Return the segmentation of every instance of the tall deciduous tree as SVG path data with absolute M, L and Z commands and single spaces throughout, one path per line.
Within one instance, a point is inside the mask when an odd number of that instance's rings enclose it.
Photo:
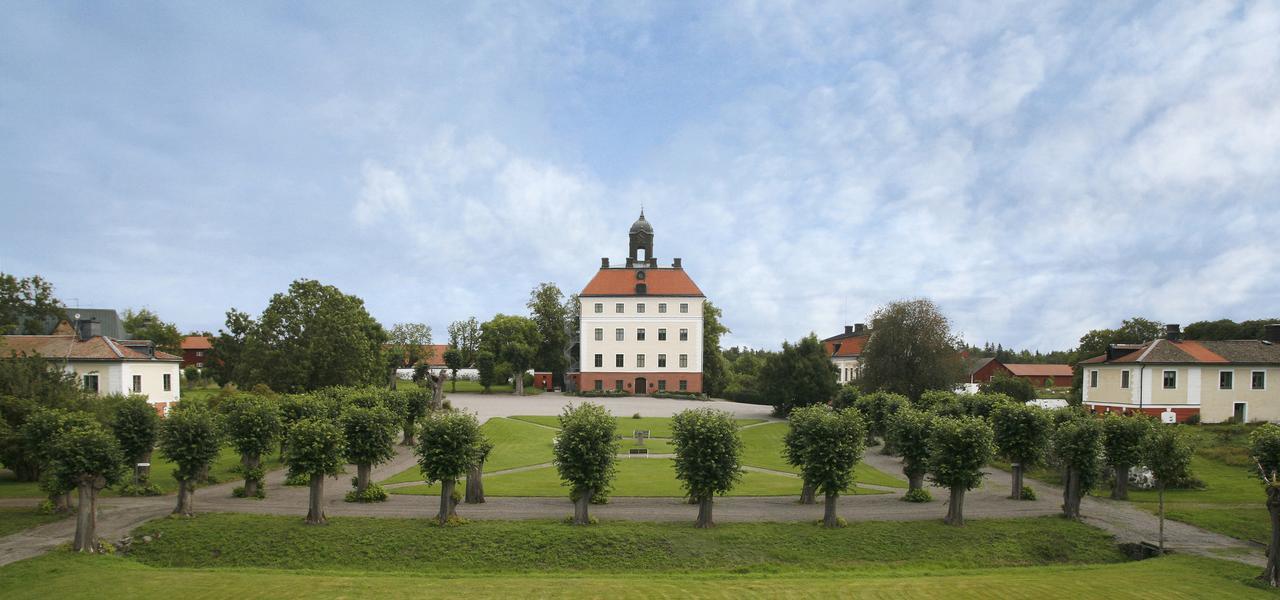
M 181 352 L 180 348 L 182 337 L 178 329 L 174 324 L 163 321 L 156 313 L 146 308 L 140 310 L 126 309 L 122 317 L 122 325 L 130 338 L 148 340 L 154 343 L 159 350 L 177 354 Z
M 923 489 L 923 478 L 928 471 L 930 455 L 930 446 L 935 416 L 929 412 L 908 407 L 895 412 L 889 420 L 887 439 L 891 441 L 903 459 L 903 472 L 908 478 L 910 492 Z
M 46 328 L 49 322 L 55 322 L 66 317 L 61 303 L 56 297 L 52 284 L 37 275 L 23 278 L 0 272 L 0 334 L 48 334 Z
M 932 481 L 949 489 L 948 513 L 944 520 L 946 524 L 960 526 L 964 524 L 963 509 L 965 493 L 979 485 L 983 476 L 982 469 L 994 453 L 993 430 L 983 419 L 967 416 L 954 418 L 940 417 L 935 420 L 930 445 L 929 473 Z
M 274 295 L 258 320 L 254 322 L 245 336 L 241 367 L 234 371 L 239 386 L 244 389 L 261 382 L 280 392 L 300 392 L 338 385 L 373 385 L 381 382 L 385 372 L 382 345 L 387 337 L 380 324 L 369 315 L 361 299 L 341 292 L 338 288 L 303 278 L 292 283 L 287 292 Z
M 695 528 L 713 528 L 713 500 L 715 495 L 723 495 L 733 488 L 740 479 L 742 474 L 740 458 L 744 447 L 730 413 L 707 408 L 683 410 L 672 418 L 672 439 L 676 456 L 674 462 L 676 474 L 690 498 L 697 502 L 699 510 Z
M 1266 496 L 1266 506 L 1268 510 L 1271 528 L 1271 534 L 1268 546 L 1266 567 L 1261 577 L 1271 587 L 1280 587 L 1280 426 L 1273 423 L 1266 423 L 1250 434 L 1249 439 L 1250 452 L 1258 467 Z
M 774 413 L 784 417 L 794 408 L 832 402 L 839 390 L 836 368 L 831 362 L 821 343 L 815 335 L 811 334 L 795 344 L 784 342 L 780 353 L 770 355 L 766 360 L 761 372 L 760 383 L 765 397 L 774 407 Z
M 853 471 L 863 454 L 866 435 L 863 419 L 855 408 L 833 410 L 824 405 L 811 405 L 794 410 L 792 414 L 801 413 L 799 421 L 804 426 L 790 430 L 789 437 L 802 439 L 790 439 L 785 445 L 788 462 L 799 463 L 803 479 L 825 496 L 823 527 L 832 528 L 840 526 L 837 510 L 838 496 L 852 487 L 854 480 Z
M 449 370 L 451 375 L 451 391 L 456 393 L 456 386 L 458 370 L 463 368 L 463 361 L 461 352 L 454 348 L 445 351 L 443 358 L 446 366 Z
M 449 346 L 459 351 L 463 369 L 477 364 L 478 354 L 480 347 L 481 335 L 479 323 L 475 317 L 470 317 L 465 320 L 454 321 L 448 326 L 449 340 Z
M 127 465 L 133 473 L 133 482 L 136 486 L 145 484 L 149 475 L 149 467 L 141 467 L 140 464 L 149 464 L 152 452 L 155 446 L 159 428 L 160 420 L 155 408 L 142 396 L 129 396 L 115 406 L 112 429 Z
M 537 330 L 538 340 L 532 365 L 535 370 L 552 372 L 554 381 L 563 381 L 563 376 L 568 364 L 567 351 L 570 343 L 569 334 L 569 320 L 570 316 L 561 291 L 554 283 L 541 283 L 531 293 L 527 306 Z
M 728 371 L 725 359 L 721 351 L 720 342 L 722 336 L 732 331 L 721 322 L 722 310 L 708 300 L 703 303 L 703 393 L 712 396 L 718 396 L 723 393 L 728 383 Z
M 1143 415 L 1131 416 L 1122 416 L 1112 413 L 1103 420 L 1103 445 L 1106 463 L 1113 471 L 1115 479 L 1110 498 L 1118 500 L 1128 500 L 1128 473 L 1133 466 L 1140 464 L 1143 459 L 1144 445 L 1147 437 L 1152 432 L 1154 424 L 1153 420 Z
M 426 483 L 441 482 L 440 507 L 436 520 L 442 525 L 447 524 L 454 515 L 455 506 L 453 496 L 457 481 L 466 474 L 469 467 L 473 464 L 477 449 L 485 442 L 477 419 L 473 414 L 453 411 L 438 411 L 430 414 L 423 423 L 415 451 L 420 469 Z
M 97 423 L 89 423 L 62 432 L 51 440 L 46 440 L 51 446 L 51 476 L 63 487 L 78 489 L 78 505 L 74 549 L 78 552 L 93 553 L 97 551 L 96 525 L 96 502 L 98 493 L 105 487 L 119 481 L 123 473 L 122 465 L 123 457 L 115 438 Z
M 882 390 L 902 394 L 912 399 L 919 398 L 924 391 L 934 389 L 949 390 L 964 378 L 965 371 L 959 350 L 963 342 L 951 331 L 950 322 L 932 301 L 925 299 L 913 299 L 893 302 L 877 310 L 872 319 L 872 333 L 862 353 L 862 370 L 859 380 L 860 387 L 868 391 Z
M 566 406 L 559 418 L 561 430 L 554 448 L 554 463 L 562 480 L 567 484 L 575 504 L 573 525 L 586 525 L 590 524 L 589 507 L 591 500 L 595 495 L 608 490 L 615 475 L 618 445 L 615 433 L 616 421 L 602 405 L 587 402 L 576 406 Z
M 478 383 L 482 386 L 484 393 L 489 393 L 491 386 L 495 383 L 497 364 L 495 354 L 486 350 L 481 350 L 478 354 L 476 363 L 478 374 Z
M 282 426 L 280 410 L 276 403 L 256 395 L 239 394 L 223 402 L 220 407 L 225 416 L 225 431 L 231 445 L 241 456 L 241 468 L 244 479 L 244 486 L 239 492 L 242 497 L 251 498 L 266 497 L 262 483 L 265 473 L 261 463 L 262 455 L 271 452 L 281 436 Z
M 1076 520 L 1080 517 L 1080 500 L 1098 481 L 1101 469 L 1100 458 L 1103 448 L 1102 424 L 1099 420 L 1087 417 L 1080 417 L 1067 420 L 1058 425 L 1052 436 L 1052 450 L 1055 462 L 1066 471 L 1064 490 L 1063 513 L 1065 517 Z
M 172 513 L 184 516 L 194 516 L 193 501 L 197 481 L 206 475 L 210 465 L 219 452 L 222 440 L 219 425 L 214 415 L 204 408 L 183 408 L 180 402 L 178 410 L 172 410 L 160 426 L 159 445 L 162 456 L 176 464 L 173 474 L 179 485 L 177 504 Z
M 345 409 L 341 421 L 345 443 L 345 455 L 348 462 L 357 465 L 356 496 L 363 497 L 370 483 L 371 468 L 395 457 L 394 442 L 396 426 L 396 416 L 385 407 L 363 407 L 356 406 Z
M 395 370 L 399 368 L 410 368 L 423 361 L 429 361 L 432 357 L 432 328 L 428 325 L 420 323 L 396 323 L 388 333 L 388 352 L 391 369 L 389 377 L 389 387 L 394 390 L 396 386 L 397 379 Z
M 255 322 L 249 314 L 232 308 L 225 313 L 225 329 L 220 329 L 217 336 L 210 337 L 211 349 L 205 361 L 204 373 L 220 385 L 248 380 L 248 365 L 242 360 L 247 336 Z
M 1158 489 L 1159 517 L 1159 552 L 1164 553 L 1164 492 L 1169 483 L 1181 480 L 1190 476 L 1190 465 L 1193 451 L 1184 434 L 1183 430 L 1176 427 L 1160 427 L 1151 428 L 1141 439 L 1140 454 L 1143 461 L 1151 471 Z
M 999 404 L 993 409 L 991 422 L 993 426 L 995 444 L 1000 454 L 1010 462 L 1012 471 L 1012 487 L 1010 499 L 1021 500 L 1025 470 L 1041 463 L 1048 447 L 1049 437 L 1052 431 L 1052 422 L 1045 410 L 1035 406 L 1018 403 L 1008 402 Z
M 538 345 L 538 329 L 534 321 L 525 317 L 498 314 L 491 320 L 481 325 L 481 339 L 483 349 L 493 355 L 500 366 L 498 371 L 511 373 L 516 395 L 523 395 L 524 374 L 532 365 Z
M 344 446 L 342 432 L 329 419 L 315 418 L 306 418 L 292 425 L 288 431 L 288 441 L 283 459 L 287 466 L 289 477 L 309 477 L 309 506 L 305 523 L 313 525 L 328 523 L 323 508 L 324 477 L 337 475 L 343 463 Z

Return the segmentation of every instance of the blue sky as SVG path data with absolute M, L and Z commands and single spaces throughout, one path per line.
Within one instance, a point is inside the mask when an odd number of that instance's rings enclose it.
M 217 329 L 230 306 L 256 313 L 294 278 L 316 278 L 362 297 L 382 323 L 425 321 L 441 336 L 452 319 L 522 311 L 530 289 L 545 280 L 575 292 L 591 277 L 601 257 L 626 254 L 626 231 L 642 203 L 656 230 L 655 253 L 662 261 L 678 255 L 734 331 L 724 342 L 770 348 L 813 331 L 827 336 L 893 299 L 921 296 L 936 299 L 968 342 L 1045 349 L 1073 347 L 1082 333 L 1137 314 L 1168 322 L 1275 316 L 1280 284 L 1276 216 L 1280 201 L 1280 7 L 1275 2 L 1065 3 L 1041 1 L 993 7 L 971 2 L 915 3 L 464 3 L 459 6 L 229 3 L 8 3 L 0 20 L 0 271 L 49 277 L 64 300 L 94 307 L 149 307 L 185 329 Z

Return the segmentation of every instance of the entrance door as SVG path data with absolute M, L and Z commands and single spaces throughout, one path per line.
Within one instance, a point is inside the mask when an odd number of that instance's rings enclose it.
M 1233 418 L 1235 423 L 1242 424 L 1246 422 L 1247 414 L 1247 404 L 1242 402 L 1234 403 L 1234 409 Z
M 635 382 L 634 392 L 638 395 L 643 395 L 648 393 L 647 387 L 647 383 L 646 378 L 642 377 L 636 377 Z

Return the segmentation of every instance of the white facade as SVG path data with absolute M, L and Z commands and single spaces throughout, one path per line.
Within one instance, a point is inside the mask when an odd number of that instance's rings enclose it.
M 77 381 L 81 386 L 85 385 L 85 375 L 98 376 L 98 395 L 121 394 L 137 394 L 146 395 L 150 404 L 171 403 L 180 401 L 180 363 L 172 361 L 104 361 L 70 360 L 65 365 L 66 370 L 76 374 Z
M 581 298 L 580 331 L 581 369 L 582 374 L 601 373 L 701 373 L 703 350 L 703 297 L 620 296 L 616 297 L 585 297 Z M 622 367 L 618 366 L 618 355 L 622 356 Z M 601 359 L 598 367 L 596 362 L 597 354 Z M 665 366 L 659 364 L 664 356 Z

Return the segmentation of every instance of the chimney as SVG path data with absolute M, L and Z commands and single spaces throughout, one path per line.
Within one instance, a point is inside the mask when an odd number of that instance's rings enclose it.
M 609 258 L 605 257 L 602 257 L 601 262 L 601 267 L 602 269 L 609 268 L 610 264 L 609 263 Z
M 85 340 L 102 335 L 101 330 L 101 323 L 95 319 L 79 320 L 76 323 L 76 328 L 78 335 L 81 340 Z
M 1264 326 L 1264 340 L 1271 342 L 1274 344 L 1280 343 L 1280 324 L 1269 324 Z
M 864 333 L 866 329 L 865 323 L 857 323 L 854 327 L 854 333 Z
M 1181 341 L 1182 335 L 1179 324 L 1166 324 L 1166 339 L 1175 342 Z
M 851 334 L 853 333 L 854 329 L 854 327 L 850 325 L 846 325 L 844 328 L 844 332 L 846 335 Z
M 682 259 L 678 257 L 677 257 L 673 259 L 673 265 L 672 263 L 673 268 L 677 268 L 678 269 L 682 268 Z

